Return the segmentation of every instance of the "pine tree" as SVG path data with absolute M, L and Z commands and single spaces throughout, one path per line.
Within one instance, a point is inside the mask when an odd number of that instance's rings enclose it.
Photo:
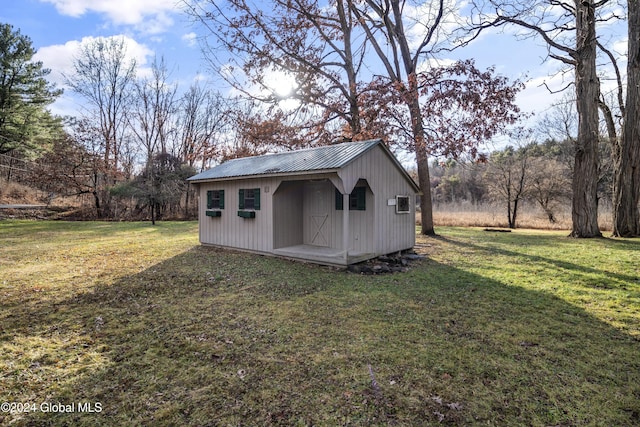
M 55 137 L 60 136 L 61 126 L 60 120 L 56 118 L 46 109 L 62 92 L 46 79 L 51 70 L 44 68 L 42 63 L 32 61 L 35 52 L 30 38 L 23 35 L 10 24 L 0 24 L 0 154 L 10 152 L 15 150 L 24 155 L 34 154 L 42 150 Z

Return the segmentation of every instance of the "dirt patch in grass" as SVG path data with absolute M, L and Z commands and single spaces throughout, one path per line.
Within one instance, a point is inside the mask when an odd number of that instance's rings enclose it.
M 490 233 L 469 229 L 439 229 L 440 238 L 418 237 L 417 250 L 430 256 L 403 274 L 364 276 L 319 266 L 198 246 L 195 223 L 160 224 L 46 223 L 12 222 L 0 225 L 0 238 L 11 243 L 0 248 L 0 293 L 3 298 L 0 326 L 0 400 L 19 402 L 100 403 L 101 412 L 66 412 L 0 413 L 0 424 L 23 425 L 490 425 L 637 425 L 640 421 L 640 286 L 637 262 L 638 242 L 619 239 L 571 240 L 558 233 L 523 232 Z

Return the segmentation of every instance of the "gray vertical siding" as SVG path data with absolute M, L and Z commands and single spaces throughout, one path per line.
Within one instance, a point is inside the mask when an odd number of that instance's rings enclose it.
M 373 209 L 369 212 L 369 201 L 370 195 L 367 196 L 367 216 L 366 221 L 373 224 L 375 240 L 371 242 L 377 254 L 385 254 L 414 247 L 415 241 L 415 192 L 403 175 L 381 147 L 377 146 L 342 169 L 339 173 L 346 185 L 355 185 L 359 179 L 364 178 L 371 189 L 373 201 Z M 389 206 L 387 200 L 394 199 L 396 195 L 410 195 L 410 214 L 395 214 L 395 206 Z
M 349 225 L 348 248 L 350 253 L 368 253 L 380 255 L 414 247 L 415 242 L 415 193 L 413 188 L 382 147 L 376 146 L 337 172 L 337 177 L 349 193 L 358 183 L 367 185 L 366 211 L 348 210 L 348 205 L 342 210 L 335 210 L 335 187 L 328 178 L 336 179 L 336 174 L 332 173 L 286 177 L 270 177 L 219 181 L 200 184 L 200 239 L 201 243 L 238 248 L 271 254 L 274 249 L 303 244 L 310 244 L 312 240 L 310 218 L 311 210 L 317 210 L 317 203 L 313 199 L 312 189 L 325 192 L 329 227 L 327 236 L 329 248 L 343 249 L 343 232 L 345 211 L 349 214 Z M 261 206 L 252 220 L 238 217 L 238 190 L 242 188 L 260 188 Z M 206 217 L 206 191 L 225 189 L 225 206 L 221 217 Z M 396 195 L 410 195 L 410 214 L 395 214 L 395 206 L 388 206 L 388 199 L 395 199 Z
M 272 218 L 273 220 L 272 193 L 275 189 L 276 180 L 272 178 L 265 179 L 252 179 L 233 181 L 226 181 L 211 183 L 204 183 L 200 185 L 200 204 L 199 208 L 200 228 L 200 242 L 207 244 L 233 247 L 262 252 L 270 252 L 273 247 Z M 239 209 L 238 190 L 251 188 L 260 188 L 260 195 L 261 203 L 260 210 L 256 210 L 256 217 L 251 219 L 238 217 L 237 213 Z M 206 195 L 208 190 L 218 190 L 225 189 L 225 207 L 222 211 L 222 217 L 212 218 L 206 216 Z

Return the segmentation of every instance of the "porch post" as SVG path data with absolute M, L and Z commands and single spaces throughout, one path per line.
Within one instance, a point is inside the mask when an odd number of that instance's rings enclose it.
M 345 265 L 349 264 L 348 263 L 349 237 L 349 211 L 350 213 L 349 205 L 349 201 L 350 197 L 348 192 L 347 194 L 343 194 L 343 244 Z

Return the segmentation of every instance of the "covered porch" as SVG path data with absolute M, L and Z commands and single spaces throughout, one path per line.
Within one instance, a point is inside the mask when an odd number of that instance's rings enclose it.
M 338 266 L 343 266 L 353 264 L 373 258 L 377 255 L 373 253 L 364 253 L 348 252 L 345 260 L 345 252 L 341 249 L 338 249 L 313 245 L 309 245 L 301 244 L 275 249 L 273 253 L 280 256 L 293 259 L 303 260 L 307 260 L 322 264 Z
M 352 189 L 346 194 L 340 178 L 335 174 L 307 179 L 281 181 L 273 195 L 273 251 L 275 255 L 330 265 L 343 266 L 363 261 L 375 257 L 373 207 L 374 195 L 365 180 L 358 181 L 360 200 L 353 201 Z M 358 210 L 350 209 L 356 201 Z

